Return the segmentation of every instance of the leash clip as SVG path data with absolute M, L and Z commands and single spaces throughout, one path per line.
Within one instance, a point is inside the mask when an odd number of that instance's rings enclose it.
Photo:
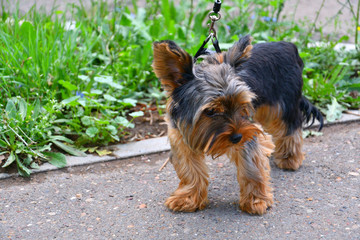
M 193 61 L 196 62 L 198 57 L 201 55 L 206 55 L 211 53 L 207 48 L 206 50 L 205 46 L 211 38 L 214 47 L 217 53 L 221 53 L 221 49 L 220 49 L 218 40 L 216 35 L 216 31 L 214 27 L 215 26 L 215 22 L 221 19 L 221 14 L 219 13 L 221 6 L 221 0 L 215 0 L 213 10 L 208 15 L 208 16 L 211 21 L 212 22 L 208 24 L 209 27 L 208 36 L 203 43 L 200 48 L 195 55 Z
M 212 23 L 208 24 L 209 28 L 209 36 L 212 33 L 214 33 L 215 38 L 216 36 L 216 31 L 214 27 L 216 21 L 220 20 L 221 18 L 221 14 L 219 13 L 217 13 L 213 11 L 211 11 L 208 16 L 209 16 L 209 17 L 211 21 L 211 22 Z

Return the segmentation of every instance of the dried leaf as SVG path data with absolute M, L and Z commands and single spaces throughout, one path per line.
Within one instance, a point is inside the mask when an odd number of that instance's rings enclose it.
M 112 151 L 105 149 L 101 150 L 95 150 L 95 151 L 99 156 L 103 156 L 112 154 Z
M 139 207 L 139 209 L 142 209 L 147 208 L 147 205 L 145 204 L 140 204 Z

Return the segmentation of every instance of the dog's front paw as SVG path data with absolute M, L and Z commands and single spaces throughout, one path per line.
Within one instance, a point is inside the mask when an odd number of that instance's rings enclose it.
M 243 199 L 240 202 L 240 209 L 250 214 L 254 214 L 261 215 L 265 213 L 266 213 L 267 209 L 271 206 L 273 202 L 272 195 L 269 195 L 266 199 L 262 199 L 254 197 Z
M 205 199 L 201 200 L 193 196 L 182 196 L 172 195 L 166 200 L 165 205 L 166 206 L 170 209 L 174 211 L 191 212 L 193 212 L 199 209 L 200 210 L 204 209 L 206 206 L 208 201 Z

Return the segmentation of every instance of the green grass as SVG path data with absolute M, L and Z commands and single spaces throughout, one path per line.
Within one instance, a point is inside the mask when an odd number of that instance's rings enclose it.
M 30 168 L 36 168 L 42 162 L 47 161 L 59 167 L 66 166 L 64 152 L 75 155 L 83 155 L 82 150 L 94 145 L 106 145 L 120 140 L 127 133 L 127 129 L 134 127 L 133 119 L 144 114 L 140 112 L 133 112 L 132 108 L 140 103 L 161 105 L 164 96 L 160 89 L 160 84 L 152 72 L 152 42 L 164 39 L 174 40 L 193 56 L 207 35 L 207 15 L 212 6 L 212 1 L 198 0 L 196 5 L 191 1 L 182 0 L 178 6 L 172 1 L 164 0 L 160 1 L 148 1 L 145 9 L 135 6 L 127 7 L 122 1 L 116 2 L 113 9 L 103 2 L 93 2 L 89 10 L 81 6 L 69 5 L 64 13 L 55 9 L 48 13 L 33 8 L 23 16 L 17 11 L 11 13 L 3 9 L 0 21 L 0 122 L 0 159 L 4 159 L 2 163 L 3 168 L 15 163 L 23 176 L 29 176 L 31 172 Z M 312 40 L 312 35 L 316 29 L 298 24 L 291 20 L 279 19 L 284 1 L 238 0 L 231 6 L 224 2 L 221 12 L 223 16 L 216 24 L 220 46 L 226 49 L 241 36 L 249 33 L 254 36 L 255 42 L 284 40 L 295 42 L 298 46 L 305 62 L 304 81 L 304 93 L 326 113 L 359 107 L 359 97 L 355 98 L 352 95 L 360 90 L 359 65 L 359 52 L 346 53 L 334 51 L 335 41 L 322 34 L 323 38 L 331 43 L 326 47 L 307 47 Z

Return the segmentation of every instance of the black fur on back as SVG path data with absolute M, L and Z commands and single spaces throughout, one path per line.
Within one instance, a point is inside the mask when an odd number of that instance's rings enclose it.
M 237 67 L 236 72 L 257 96 L 253 104 L 255 108 L 263 104 L 269 104 L 274 106 L 279 104 L 282 110 L 282 120 L 288 125 L 288 134 L 292 134 L 293 131 L 301 127 L 303 122 L 308 123 L 312 115 L 312 120 L 319 119 L 321 129 L 323 125 L 323 119 L 319 110 L 312 105 L 302 94 L 302 89 L 303 83 L 302 76 L 302 72 L 304 65 L 298 53 L 297 47 L 293 44 L 288 42 L 272 42 L 270 43 L 263 43 L 255 44 L 251 52 L 251 57 Z

